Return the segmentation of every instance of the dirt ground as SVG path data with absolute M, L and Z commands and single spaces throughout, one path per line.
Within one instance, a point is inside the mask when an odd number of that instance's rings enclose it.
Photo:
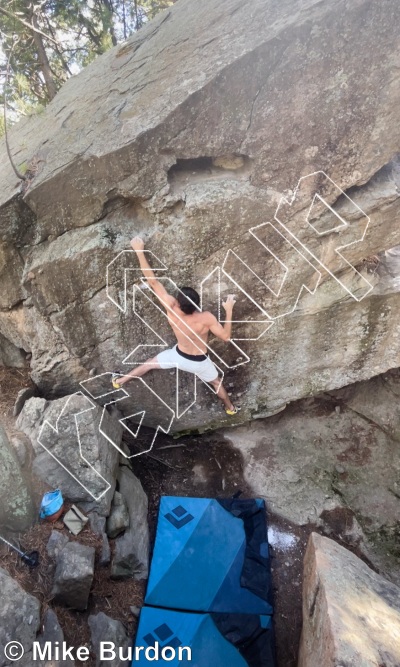
M 243 465 L 241 454 L 233 448 L 217 433 L 186 437 L 177 440 L 161 434 L 151 454 L 131 459 L 134 472 L 140 479 L 149 499 L 149 521 L 152 545 L 154 539 L 159 499 L 163 495 L 206 497 L 229 497 L 241 490 L 243 497 L 251 497 L 251 491 L 243 480 Z M 54 608 L 63 628 L 66 641 L 75 646 L 91 644 L 87 620 L 89 615 L 101 611 L 122 622 L 131 636 L 135 633 L 136 619 L 130 610 L 131 606 L 142 606 L 146 583 L 132 580 L 119 582 L 110 580 L 108 568 L 97 566 L 87 612 L 77 612 L 54 605 L 51 598 L 51 589 L 54 566 L 46 551 L 46 545 L 52 529 L 67 531 L 61 521 L 54 525 L 38 523 L 18 541 L 26 551 L 37 549 L 40 554 L 40 566 L 32 571 L 21 562 L 20 558 L 5 547 L 0 547 L 0 565 L 8 570 L 26 590 L 41 600 L 43 613 L 49 606 Z M 276 640 L 277 667 L 296 667 L 302 620 L 302 565 L 308 537 L 314 526 L 298 527 L 268 512 L 268 518 L 275 606 L 274 620 Z M 29 385 L 28 375 L 20 370 L 11 374 L 3 369 L 0 374 L 1 401 L 0 406 L 0 419 L 9 432 L 15 430 L 12 409 L 18 390 Z M 99 558 L 100 544 L 87 526 L 77 539 L 96 548 L 96 558 Z M 126 441 L 134 453 L 137 443 Z M 94 666 L 94 655 L 91 655 L 91 661 L 84 664 Z

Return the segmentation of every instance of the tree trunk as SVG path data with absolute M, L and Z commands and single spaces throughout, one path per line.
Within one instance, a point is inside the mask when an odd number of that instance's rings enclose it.
M 114 14 L 113 6 L 111 1 L 109 0 L 102 0 L 103 3 L 109 13 L 110 25 L 109 30 L 113 46 L 117 45 L 117 40 L 115 32 L 113 20 Z
M 37 32 L 33 32 L 33 38 L 37 52 L 40 66 L 44 79 L 49 99 L 52 100 L 55 96 L 57 92 L 57 88 L 51 69 L 50 65 L 44 45 L 42 36 Z M 32 16 L 32 24 L 34 28 L 38 28 L 37 16 L 33 13 Z

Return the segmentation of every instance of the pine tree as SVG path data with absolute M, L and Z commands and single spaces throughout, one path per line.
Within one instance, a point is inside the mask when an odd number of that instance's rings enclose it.
M 4 104 L 4 88 L 7 60 L 12 48 L 6 94 L 9 119 L 13 120 L 41 109 L 54 97 L 62 84 L 71 76 L 114 45 L 125 40 L 162 10 L 172 5 L 177 0 L 90 0 L 13 0 L 1 0 L 0 11 L 0 44 L 3 55 L 0 59 L 0 105 Z

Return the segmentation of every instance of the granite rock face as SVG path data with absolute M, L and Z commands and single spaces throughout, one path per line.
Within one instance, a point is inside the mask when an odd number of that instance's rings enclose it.
M 367 382 L 356 383 L 352 386 L 333 392 L 333 396 L 343 402 L 346 407 L 373 423 L 393 440 L 400 443 L 400 369 L 395 369 L 390 372 L 374 378 Z
M 335 667 L 341 665 L 348 667 L 397 667 L 400 663 L 400 589 L 377 574 L 353 554 L 328 538 L 312 532 L 305 557 L 303 595 L 303 627 L 298 667 Z
M 37 161 L 38 171 L 24 194 L 18 189 L 2 143 L 0 150 L 0 258 L 0 334 L 16 349 L 31 353 L 32 378 L 48 398 L 73 393 L 92 370 L 99 374 L 116 369 L 134 349 L 133 362 L 143 361 L 152 346 L 173 341 L 161 313 L 147 299 L 146 290 L 136 291 L 137 314 L 132 311 L 132 284 L 138 285 L 137 259 L 126 251 L 132 236 L 141 233 L 153 255 L 151 262 L 174 283 L 202 287 L 203 305 L 219 313 L 219 294 L 238 293 L 233 334 L 237 347 L 212 345 L 218 365 L 246 398 L 240 420 L 273 414 L 295 399 L 348 385 L 400 366 L 399 281 L 389 251 L 400 244 L 399 146 L 400 60 L 397 1 L 349 0 L 268 0 L 182 0 L 124 43 L 109 51 L 67 82 L 41 116 L 23 120 L 9 135 L 15 163 Z M 198 388 L 197 405 L 172 424 L 171 431 L 211 428 L 223 424 L 226 416 L 204 385 Z M 147 425 L 166 427 L 168 409 L 175 409 L 175 378 L 169 373 L 153 373 L 148 382 L 169 408 L 155 400 Z M 144 385 L 136 383 L 137 413 L 147 407 Z M 188 406 L 194 391 L 189 378 L 183 378 L 182 395 Z M 123 278 L 126 268 L 129 276 L 126 305 L 124 309 Z M 381 271 L 367 272 L 375 255 L 380 259 Z M 106 267 L 114 261 L 109 273 L 110 291 L 106 291 Z M 293 203 L 278 205 L 284 192 Z M 342 256 L 334 250 L 347 244 Z
M 400 585 L 400 528 L 399 516 L 400 490 L 400 415 L 398 406 L 400 393 L 400 372 L 395 369 L 387 373 L 342 389 L 297 402 L 278 415 L 233 429 L 225 429 L 224 436 L 242 453 L 244 464 L 244 476 L 255 496 L 265 497 L 271 510 L 298 524 L 316 523 L 328 534 L 349 545 L 360 548 L 373 564 Z

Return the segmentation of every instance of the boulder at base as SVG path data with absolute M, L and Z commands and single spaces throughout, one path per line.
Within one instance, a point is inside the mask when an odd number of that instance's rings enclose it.
M 1 594 L 0 617 L 0 667 L 10 664 L 17 664 L 7 660 L 4 653 L 5 646 L 11 641 L 17 640 L 21 644 L 26 652 L 32 650 L 32 644 L 36 637 L 40 624 L 40 603 L 36 598 L 25 592 L 22 588 L 4 569 L 0 568 L 0 586 Z
M 114 492 L 119 459 L 119 453 L 117 447 L 121 442 L 122 428 L 117 418 L 110 415 L 81 392 L 77 393 L 52 401 L 34 397 L 26 402 L 17 420 L 18 427 L 29 436 L 36 454 L 33 464 L 33 472 L 54 489 L 61 489 L 64 499 L 76 503 L 81 503 L 84 510 L 96 510 L 100 515 L 108 516 Z
M 398 667 L 400 663 L 400 589 L 373 571 L 355 555 L 328 538 L 313 533 L 310 538 L 305 557 L 303 600 L 303 626 L 298 667 Z
M 9 441 L 6 433 L 0 423 L 0 524 L 3 530 L 6 529 L 10 531 L 23 531 L 32 525 L 36 512 L 30 487 L 21 470 L 21 467 L 16 452 Z

